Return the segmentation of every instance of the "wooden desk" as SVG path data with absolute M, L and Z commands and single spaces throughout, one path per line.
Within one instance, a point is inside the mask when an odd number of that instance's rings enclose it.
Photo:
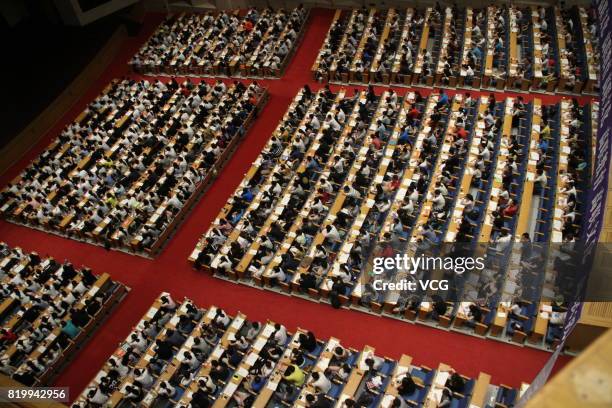
M 491 378 L 492 377 L 488 374 L 480 372 L 475 384 L 472 392 L 472 396 L 469 403 L 471 408 L 485 408 L 488 402 L 486 399 Z
M 423 405 L 426 408 L 436 408 L 440 401 L 442 396 L 442 392 L 445 386 L 446 381 L 450 376 L 451 367 L 443 363 L 440 363 L 434 377 L 430 388 Z
M 355 394 L 359 387 L 367 371 L 367 365 L 365 364 L 365 360 L 374 354 L 375 350 L 373 347 L 366 345 L 363 351 L 360 355 L 355 367 L 352 371 L 334 408 L 341 408 L 345 400 L 351 398 L 355 397 Z
M 405 375 L 410 374 L 411 365 L 412 361 L 412 357 L 403 354 L 400 359 L 395 368 L 391 378 L 389 381 L 385 390 L 384 395 L 380 403 L 380 408 L 391 408 L 393 402 L 396 397 L 399 396 L 398 389 L 397 387 L 401 384 L 401 381 Z

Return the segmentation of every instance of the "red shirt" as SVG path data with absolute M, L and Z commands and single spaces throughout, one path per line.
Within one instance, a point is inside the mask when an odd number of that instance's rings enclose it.
M 410 119 L 415 119 L 419 117 L 420 113 L 416 108 L 412 108 L 409 113 L 408 116 Z
M 382 144 L 381 140 L 377 137 L 376 137 L 372 139 L 372 142 L 377 150 L 381 148 L 381 144 Z
M 468 136 L 468 132 L 464 129 L 466 128 L 461 127 L 457 132 L 458 136 L 465 140 L 466 140 Z
M 508 206 L 505 210 L 504 208 L 503 215 L 506 216 L 511 217 L 515 215 L 516 214 L 518 210 L 518 206 L 516 205 L 510 205 L 512 206 Z
M 0 341 L 5 342 L 12 343 L 16 341 L 17 339 L 17 335 L 11 331 L 10 330 L 6 330 L 8 331 L 0 337 Z

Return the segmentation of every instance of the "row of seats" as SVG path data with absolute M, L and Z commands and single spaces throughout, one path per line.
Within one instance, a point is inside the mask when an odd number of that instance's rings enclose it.
M 576 6 L 566 9 L 555 7 L 524 7 L 491 5 L 482 9 L 451 7 L 443 8 L 438 5 L 422 10 L 371 9 L 337 10 L 323 45 L 311 69 L 314 79 L 321 81 L 418 85 L 439 85 L 503 90 L 514 89 L 554 92 L 595 93 L 598 89 L 599 56 L 597 50 L 597 27 L 594 10 Z
M 343 305 L 455 329 L 473 331 L 482 336 L 513 337 L 517 343 L 527 340 L 543 347 L 548 321 L 522 328 L 520 337 L 506 330 L 507 323 L 498 307 L 516 299 L 538 305 L 557 297 L 544 290 L 544 277 L 535 273 L 515 274 L 510 258 L 523 244 L 545 249 L 550 242 L 571 246 L 580 232 L 580 215 L 585 209 L 580 197 L 588 188 L 595 121 L 589 106 L 582 107 L 565 99 L 560 106 L 543 106 L 539 98 L 527 104 L 520 97 L 497 100 L 493 94 L 475 100 L 468 95 L 433 94 L 427 100 L 410 91 L 403 99 L 388 90 L 378 97 L 369 89 L 347 98 L 345 89 L 334 95 L 326 88 L 314 97 L 308 89 L 300 91 L 284 118 L 292 118 L 292 129 L 281 123 L 266 148 L 190 256 L 190 261 L 223 277 Z M 454 290 L 441 297 L 431 291 L 418 293 L 380 292 L 372 287 L 373 258 L 426 253 L 444 255 L 453 242 L 488 259 L 484 273 L 446 276 L 439 271 L 425 271 L 418 278 L 450 278 Z M 562 197 L 575 187 L 578 199 L 575 205 L 559 199 L 552 180 L 563 177 Z M 559 108 L 574 107 L 563 129 L 554 120 Z M 406 274 L 391 270 L 389 278 L 399 282 Z M 335 136 L 322 151 L 319 141 L 331 134 Z M 530 266 L 533 271 L 544 270 L 542 264 Z M 327 101 L 327 110 L 321 111 L 320 101 Z M 562 133 L 568 142 L 559 144 Z
M 232 406 L 255 407 L 293 406 L 298 407 L 381 407 L 436 406 L 468 407 L 512 407 L 528 385 L 523 383 L 519 389 L 491 384 L 491 376 L 482 372 L 476 377 L 463 376 L 447 364 L 441 363 L 436 369 L 414 364 L 410 356 L 404 354 L 398 361 L 377 354 L 375 347 L 367 345 L 361 351 L 345 346 L 336 337 L 321 341 L 314 333 L 299 328 L 292 334 L 281 323 L 271 321 L 261 322 L 250 320 L 241 312 L 232 317 L 218 307 L 199 308 L 186 298 L 182 303 L 175 302 L 168 293 L 162 293 L 136 326 L 73 404 L 73 408 L 126 406 L 199 408 Z
M 228 86 L 219 80 L 213 84 L 205 82 L 194 83 L 188 80 L 180 84 L 173 79 L 168 82 L 141 80 L 114 81 L 74 122 L 66 127 L 54 142 L 0 193 L 0 213 L 7 219 L 44 230 L 138 253 L 155 254 L 177 226 L 200 193 L 209 185 L 226 162 L 267 98 L 267 91 L 254 82 L 247 86 L 238 81 Z
M 259 10 L 252 8 L 245 12 L 238 10 L 169 16 L 129 62 L 134 71 L 149 74 L 185 75 L 190 74 L 216 76 L 221 75 L 251 77 L 280 77 L 284 68 L 290 60 L 303 31 L 310 11 L 300 6 L 292 10 L 274 10 L 270 8 Z
M 0 372 L 30 387 L 48 385 L 86 339 L 94 332 L 114 306 L 121 301 L 127 290 L 122 284 L 112 281 L 107 273 L 96 277 L 88 268 L 77 269 L 68 262 L 61 263 L 51 258 L 41 258 L 36 252 L 28 253 L 17 247 L 12 249 L 4 243 L 0 243 L 0 278 L 2 282 L 0 293 Z

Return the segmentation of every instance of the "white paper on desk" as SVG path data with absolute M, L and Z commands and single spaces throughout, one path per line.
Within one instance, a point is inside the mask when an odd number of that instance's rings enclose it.
M 552 313 L 552 306 L 550 305 L 543 305 L 542 307 L 542 311 Z
M 189 349 L 193 346 L 194 342 L 194 339 L 191 335 L 190 338 L 189 336 L 184 344 L 184 348 Z
M 231 381 L 230 381 L 225 388 L 223 394 L 228 396 L 232 396 L 236 390 L 238 386 L 238 385 Z
M 441 385 L 439 386 L 444 386 L 446 382 L 450 375 L 450 373 L 448 372 L 440 372 L 436 377 L 436 384 Z M 440 392 L 442 391 L 441 389 Z
M 258 358 L 258 354 L 254 352 L 251 352 L 248 356 L 245 361 L 249 366 L 253 366 L 257 360 Z
M 223 347 L 217 346 L 213 352 L 212 355 L 214 358 L 220 358 L 224 351 Z
M 239 367 L 237 371 L 236 370 L 236 375 L 243 378 L 247 376 L 248 374 L 248 370 L 247 370 L 243 367 Z
M 262 332 L 262 335 L 267 338 L 268 337 L 275 331 L 274 326 L 270 324 L 269 324 L 265 326 Z
M 240 316 L 237 316 L 234 320 L 231 326 L 231 327 L 235 329 L 239 329 L 242 325 L 244 321 L 244 317 Z
M 177 327 L 175 326 L 179 323 L 180 319 L 179 316 L 177 316 L 175 315 L 170 321 L 171 325 L 175 327 Z
M 382 408 L 386 408 L 390 407 L 392 403 L 395 399 L 395 397 L 391 395 L 387 394 L 382 398 L 381 405 Z
M 266 343 L 266 339 L 262 338 L 258 338 L 256 342 L 255 342 L 253 346 L 256 350 L 260 350 L 264 347 Z
M 442 398 L 443 390 L 442 388 L 436 388 L 432 390 L 431 391 L 429 397 L 428 396 L 428 401 L 435 401 L 436 403 L 440 402 Z
M 276 390 L 278 386 L 278 383 L 279 382 L 270 380 L 267 385 L 266 388 L 272 390 L 272 391 Z
M 155 315 L 157 311 L 157 308 L 152 308 L 154 307 L 150 308 L 146 316 L 148 319 L 152 319 Z
M 197 258 L 200 252 L 198 249 L 194 249 L 191 254 L 190 257 L 190 258 L 194 259 L 198 259 Z

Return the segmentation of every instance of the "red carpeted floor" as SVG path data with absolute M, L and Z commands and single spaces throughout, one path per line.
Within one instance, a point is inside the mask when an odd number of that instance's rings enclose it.
M 354 311 L 335 310 L 328 306 L 223 281 L 193 270 L 186 260 L 200 236 L 207 228 L 261 150 L 299 88 L 307 82 L 316 90 L 322 85 L 312 82 L 310 69 L 331 22 L 332 12 L 328 10 L 314 10 L 305 37 L 283 79 L 259 81 L 269 87 L 270 99 L 241 145 L 211 188 L 187 218 L 160 256 L 153 261 L 117 252 L 108 252 L 102 248 L 0 221 L 0 241 L 61 260 L 68 259 L 76 265 L 86 265 L 98 272 L 108 272 L 115 279 L 127 284 L 132 290 L 114 313 L 57 379 L 56 386 L 70 386 L 72 399 L 79 394 L 161 291 L 169 291 L 177 300 L 187 296 L 203 307 L 215 304 L 234 314 L 239 310 L 247 314 L 250 319 L 270 319 L 283 323 L 293 331 L 297 326 L 313 330 L 319 338 L 337 337 L 346 345 L 359 348 L 366 344 L 374 346 L 379 354 L 397 358 L 403 353 L 413 356 L 414 363 L 436 367 L 439 362 L 446 362 L 463 374 L 474 376 L 481 371 L 491 374 L 494 382 L 517 386 L 523 381 L 531 382 L 551 354 L 536 350 L 369 315 Z M 127 75 L 126 62 L 151 33 L 163 16 L 148 15 L 140 35 L 127 41 L 119 55 L 100 78 L 42 141 L 0 178 L 0 185 L 6 184 L 56 136 L 63 126 L 73 120 L 89 101 L 99 93 L 110 79 Z M 560 97 L 536 94 L 546 103 L 555 103 Z M 557 369 L 568 362 L 564 356 L 557 365 Z M 398 93 L 405 94 L 406 88 L 398 88 Z M 528 101 L 534 96 L 521 94 Z M 424 95 L 431 91 L 422 89 Z M 583 103 L 590 98 L 580 98 Z

